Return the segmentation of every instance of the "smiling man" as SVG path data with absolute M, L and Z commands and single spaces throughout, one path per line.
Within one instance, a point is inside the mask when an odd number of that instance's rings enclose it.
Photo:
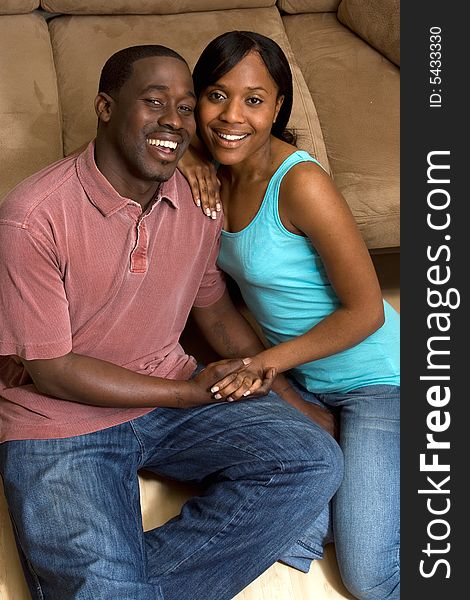
M 50 600 L 116 600 L 230 599 L 292 546 L 307 525 L 325 507 L 341 481 L 341 455 L 333 437 L 271 393 L 257 399 L 218 403 L 210 389 L 216 380 L 243 367 L 242 359 L 261 350 L 259 339 L 232 305 L 215 262 L 222 219 L 207 219 L 193 204 L 189 187 L 176 167 L 195 130 L 193 111 L 196 103 L 189 69 L 179 54 L 160 46 L 137 46 L 116 52 L 104 66 L 95 105 L 98 121 L 97 137 L 81 154 L 64 159 L 31 177 L 11 192 L 0 208 L 0 471 L 32 597 Z M 137 472 L 143 468 L 174 479 L 205 483 L 206 493 L 189 501 L 178 518 L 150 532 L 142 532 Z M 185 353 L 178 341 L 190 312 L 215 350 L 228 360 L 197 371 L 195 359 Z M 239 382 L 266 394 L 275 373 L 268 370 L 257 381 Z

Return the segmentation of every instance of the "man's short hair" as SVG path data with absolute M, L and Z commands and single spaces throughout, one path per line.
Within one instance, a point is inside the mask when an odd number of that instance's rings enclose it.
M 119 92 L 120 89 L 131 76 L 133 71 L 133 63 L 138 60 L 150 57 L 169 57 L 178 59 L 187 64 L 184 58 L 172 49 L 159 45 L 139 45 L 125 48 L 115 53 L 107 60 L 101 72 L 98 92 L 103 92 L 111 96 Z

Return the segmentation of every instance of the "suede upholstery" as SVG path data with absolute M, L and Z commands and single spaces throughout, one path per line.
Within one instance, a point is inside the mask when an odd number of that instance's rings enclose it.
M 1 163 L 0 198 L 17 183 L 34 172 L 62 157 L 62 143 L 56 77 L 48 29 L 44 19 L 37 14 L 28 14 L 1 16 L 0 21 L 0 37 L 2 49 L 0 53 L 0 78 L 2 91 L 0 95 L 0 159 Z
M 362 0 L 342 0 L 338 8 L 338 20 L 349 28 L 383 54 L 396 65 L 400 66 L 400 0 L 370 0 L 366 3 Z
M 336 11 L 341 0 L 278 0 L 277 5 L 279 9 L 287 13 L 292 14 L 323 12 L 332 12 Z
M 252 29 L 255 22 L 257 31 L 269 35 L 283 47 L 290 56 L 293 68 L 295 87 L 295 102 L 291 123 L 299 133 L 299 143 L 306 149 L 315 154 L 327 169 L 328 161 L 316 111 L 301 73 L 295 62 L 277 9 L 273 7 L 249 9 L 216 11 L 169 15 L 83 16 L 63 16 L 53 19 L 50 24 L 50 30 L 56 65 L 64 131 L 64 153 L 68 154 L 93 137 L 96 129 L 96 117 L 90 108 L 97 89 L 100 69 L 106 58 L 119 49 L 130 45 L 158 43 L 172 47 L 183 55 L 192 67 L 208 40 L 225 31 L 236 29 Z
M 294 53 L 298 60 L 317 109 L 334 180 L 348 202 L 369 249 L 398 248 L 399 241 L 399 69 L 348 29 L 339 23 L 334 13 L 287 15 L 283 20 Z
M 28 13 L 38 8 L 40 3 L 39 0 L 2 0 L 0 4 L 0 14 L 19 14 Z
M 398 43 L 397 0 L 341 0 L 340 12 L 348 27 L 339 22 L 338 0 L 277 0 L 217 0 L 42 0 L 42 12 L 0 17 L 1 48 L 0 71 L 4 90 L 0 98 L 0 157 L 3 175 L 0 181 L 0 200 L 15 183 L 40 168 L 75 150 L 95 135 L 96 121 L 92 105 L 102 64 L 114 52 L 126 46 L 144 43 L 161 43 L 179 51 L 192 67 L 199 53 L 209 40 L 225 31 L 235 29 L 255 30 L 272 37 L 283 47 L 292 65 L 294 81 L 294 107 L 289 125 L 297 131 L 299 147 L 312 153 L 330 171 L 353 211 L 369 248 L 374 251 L 399 248 L 399 158 L 398 115 L 399 69 L 384 56 L 386 52 L 395 62 Z M 38 2 L 6 0 L 1 6 L 21 10 L 37 6 Z M 390 19 L 395 19 L 393 27 L 386 27 Z
M 230 9 L 268 7 L 276 5 L 274 0 L 170 0 L 52 0 L 41 0 L 42 9 L 55 13 L 72 14 L 172 14 Z

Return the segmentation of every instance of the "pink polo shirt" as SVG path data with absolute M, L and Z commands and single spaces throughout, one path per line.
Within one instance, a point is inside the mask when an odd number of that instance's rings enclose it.
M 208 219 L 195 207 L 186 181 L 178 171 L 162 187 L 150 211 L 143 216 L 140 204 L 119 195 L 97 168 L 94 159 L 94 146 L 92 142 L 82 154 L 59 161 L 22 182 L 9 194 L 0 207 L 0 440 L 60 438 L 88 433 L 128 421 L 149 412 L 149 408 L 120 408 L 98 407 L 62 400 L 39 394 L 24 368 L 11 355 L 32 359 L 49 359 L 73 352 L 109 361 L 139 373 L 172 379 L 188 379 L 196 366 L 195 358 L 187 355 L 179 344 L 179 338 L 192 306 L 209 306 L 222 296 L 226 285 L 216 264 L 222 221 Z

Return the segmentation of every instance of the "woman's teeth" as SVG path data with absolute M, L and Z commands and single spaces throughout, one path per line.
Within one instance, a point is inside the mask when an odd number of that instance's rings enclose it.
M 228 141 L 238 141 L 243 139 L 247 137 L 249 135 L 247 134 L 237 135 L 223 134 L 225 133 L 216 132 L 219 137 Z

